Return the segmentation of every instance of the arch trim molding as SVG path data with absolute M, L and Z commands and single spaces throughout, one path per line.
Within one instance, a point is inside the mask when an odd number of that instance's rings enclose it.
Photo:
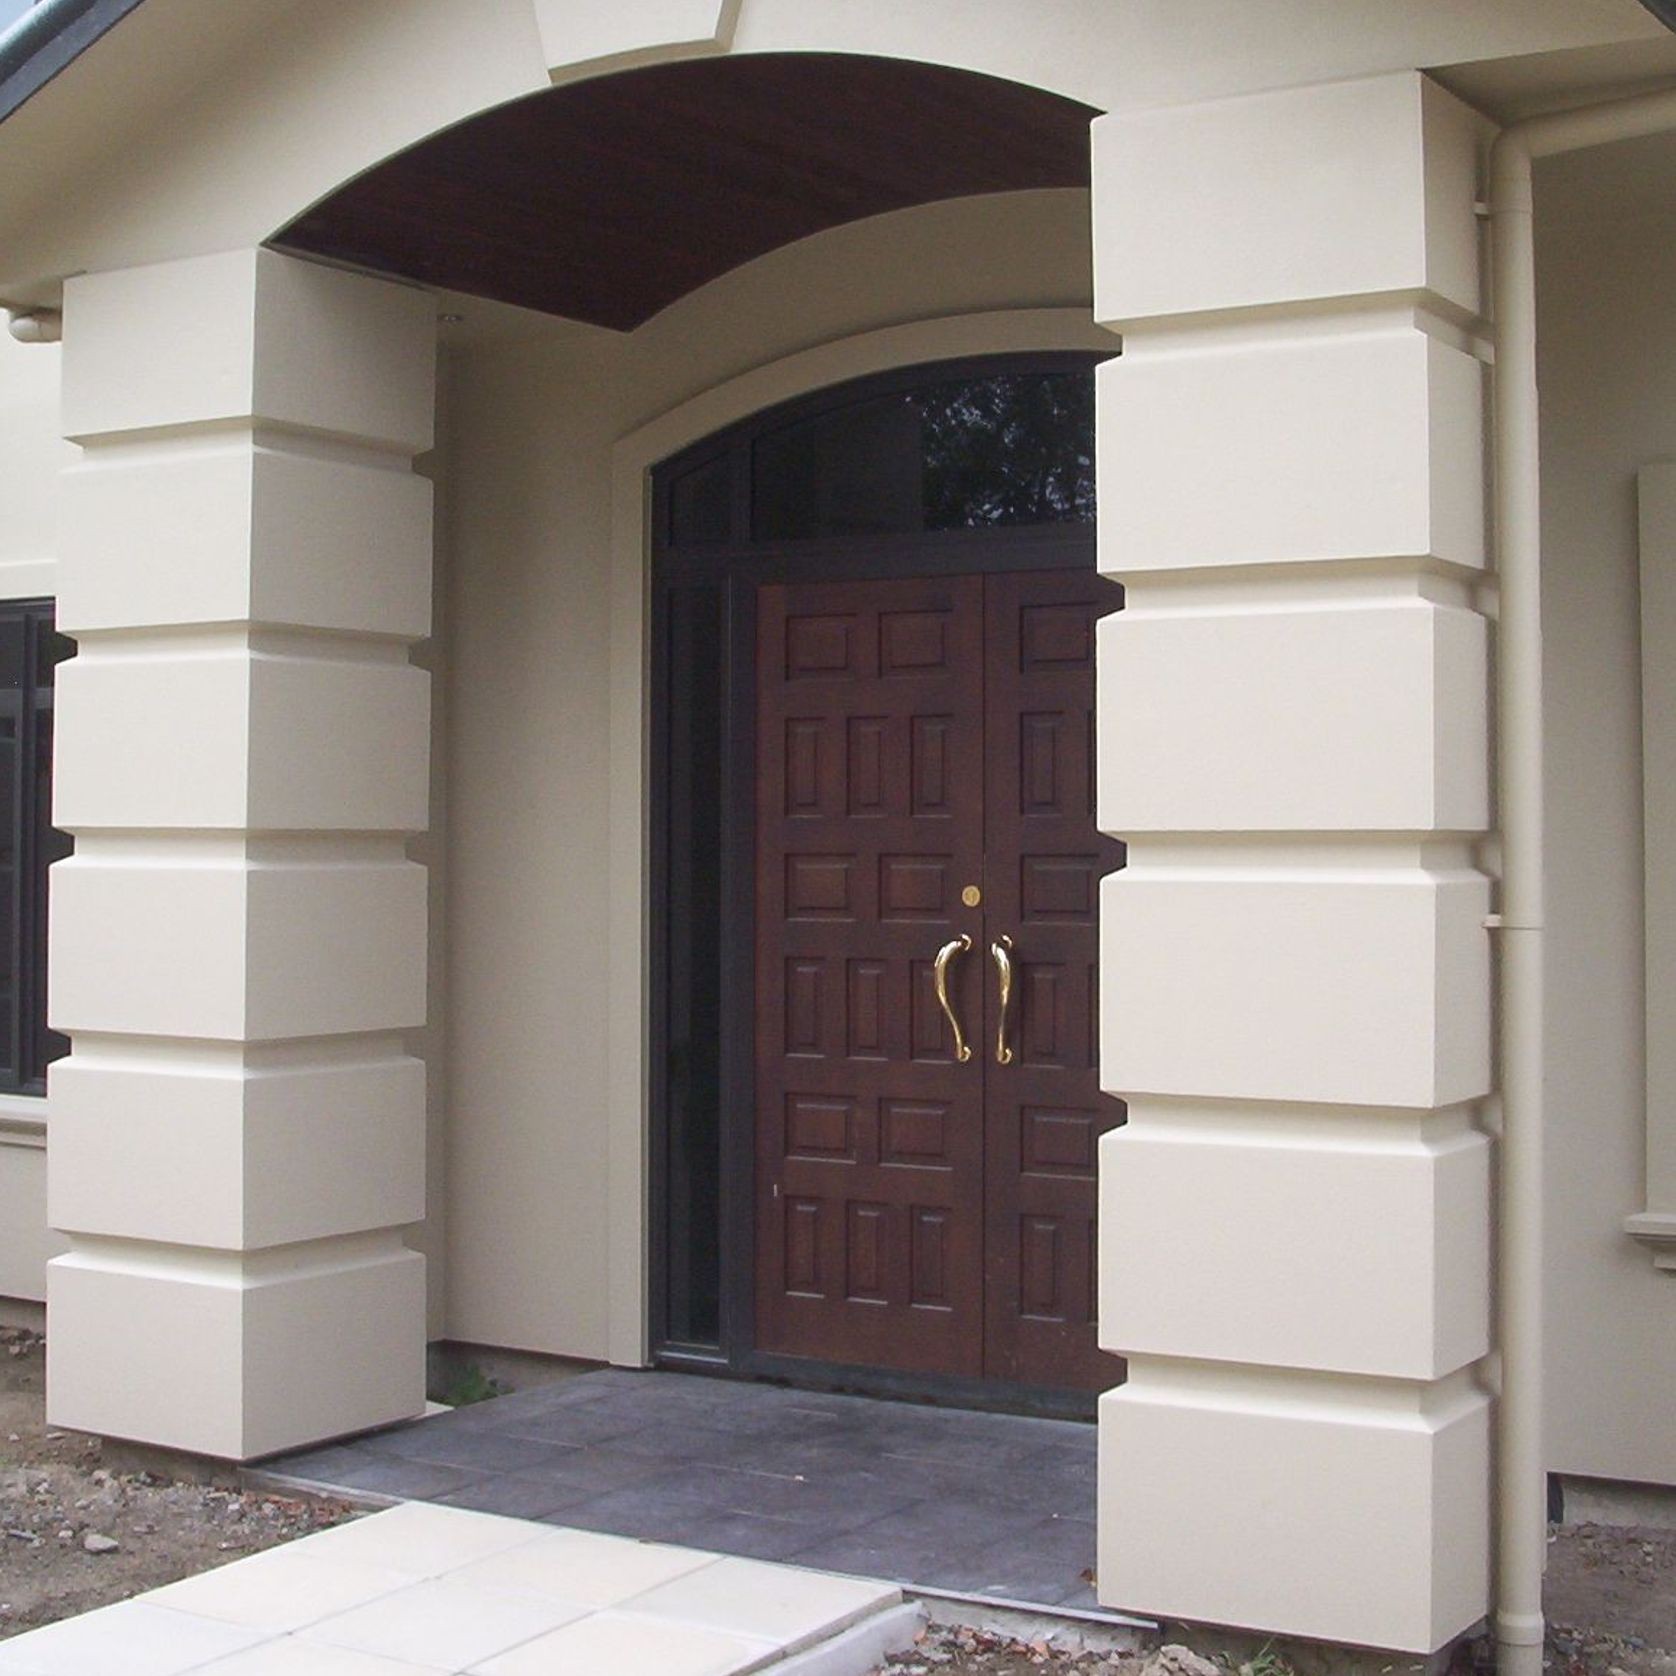
M 609 742 L 607 1024 L 608 1354 L 613 1365 L 643 1365 L 648 1353 L 648 1207 L 649 787 L 649 614 L 651 563 L 650 479 L 653 467 L 696 442 L 781 402 L 894 368 L 998 353 L 1059 350 L 1111 351 L 1115 340 L 1080 306 L 990 311 L 897 324 L 820 343 L 740 373 L 673 406 L 624 435 L 612 449 Z

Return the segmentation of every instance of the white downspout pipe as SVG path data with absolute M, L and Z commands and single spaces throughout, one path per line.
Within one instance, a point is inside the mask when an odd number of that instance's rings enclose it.
M 1503 130 L 1493 147 L 1489 198 L 1495 355 L 1493 379 L 1493 504 L 1499 599 L 1497 713 L 1499 822 L 1502 842 L 1500 1040 L 1503 1123 L 1500 1168 L 1499 1240 L 1501 1388 L 1498 1431 L 1498 1524 L 1494 1629 L 1500 1676 L 1541 1676 L 1544 1629 L 1542 1586 L 1546 1555 L 1546 1460 L 1543 1429 L 1543 915 L 1544 911 L 1542 650 L 1539 430 L 1532 164 L 1543 157 L 1676 129 L 1676 88 L 1523 121 Z

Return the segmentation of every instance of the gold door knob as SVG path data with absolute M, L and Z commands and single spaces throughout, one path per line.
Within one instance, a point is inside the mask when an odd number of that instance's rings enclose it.
M 999 1014 L 995 1055 L 997 1064 L 1005 1066 L 1013 1061 L 1013 1053 L 1007 1042 L 1008 1018 L 1013 979 L 1013 965 L 1011 957 L 1013 942 L 1009 936 L 1002 934 L 989 946 L 997 970 L 999 991 Z
M 972 1058 L 972 1050 L 966 1042 L 957 1016 L 948 994 L 948 974 L 954 960 L 972 948 L 972 938 L 965 933 L 943 945 L 936 957 L 933 970 L 935 993 L 953 1036 L 956 1062 L 967 1063 Z

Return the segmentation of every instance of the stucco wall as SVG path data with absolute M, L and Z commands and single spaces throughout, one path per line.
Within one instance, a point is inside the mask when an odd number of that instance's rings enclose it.
M 1631 1480 L 1676 1483 L 1676 1433 L 1670 1425 L 1670 1392 L 1676 1388 L 1676 1274 L 1655 1270 L 1648 1250 L 1624 1233 L 1623 1219 L 1644 1206 L 1641 758 L 1635 472 L 1646 461 L 1676 457 L 1676 343 L 1669 302 L 1676 284 L 1676 214 L 1639 195 L 1626 196 L 1614 212 L 1603 205 L 1598 160 L 1577 159 L 1552 169 L 1543 199 L 1541 265 L 1548 792 L 1548 1176 L 1550 1460 L 1557 1471 Z M 1676 670 L 1661 668 L 1648 678 L 1676 681 Z M 1676 868 L 1676 842 L 1662 862 Z
M 809 239 L 715 282 L 628 336 L 536 324 L 453 352 L 451 575 L 449 579 L 450 951 L 449 1333 L 456 1338 L 589 1357 L 609 1354 L 607 1169 L 609 1149 L 606 966 L 612 837 L 608 827 L 612 605 L 612 447 L 624 434 L 718 383 L 811 347 L 895 324 L 996 309 L 1089 304 L 1087 196 L 1052 191 L 952 202 L 878 218 Z M 764 404 L 793 393 L 770 369 L 761 390 Z M 1089 326 L 1089 345 L 1110 344 Z
M 73 451 L 57 437 L 59 349 L 51 345 L 20 345 L 7 334 L 0 333 L 0 552 L 0 598 L 41 597 L 53 594 L 53 488 L 59 463 Z M 0 1096 L 0 1299 L 40 1300 L 44 1295 L 44 1262 L 62 1246 L 45 1227 L 44 1099 Z

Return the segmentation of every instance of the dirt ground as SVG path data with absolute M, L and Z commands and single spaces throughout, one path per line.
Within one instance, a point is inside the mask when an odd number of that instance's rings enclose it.
M 99 1440 L 46 1428 L 43 1416 L 44 1352 L 39 1335 L 0 1327 L 0 1639 L 147 1590 L 351 1517 L 354 1511 L 341 1503 L 312 1502 L 166 1481 L 151 1474 L 112 1472 L 103 1465 Z
M 1559 1526 L 1551 1534 L 1545 1602 L 1550 1626 L 1545 1664 L 1551 1676 L 1676 1676 L 1676 1530 Z M 1293 1676 L 1316 1667 L 1319 1661 L 1278 1644 L 1243 1665 L 1223 1655 L 1209 1660 L 1169 1655 L 1058 1652 L 1041 1641 L 1026 1643 L 965 1628 L 930 1631 L 918 1645 L 890 1658 L 875 1676 Z M 1458 1647 L 1451 1667 L 1456 1676 L 1473 1676 L 1493 1669 L 1493 1653 L 1487 1641 Z M 1412 1667 L 1393 1663 L 1392 1671 Z
M 932 1629 L 913 1647 L 890 1657 L 874 1676 L 1141 1676 L 1147 1662 L 1145 1655 L 1089 1652 L 1074 1654 L 1051 1649 L 1045 1641 L 1023 1642 L 969 1628 Z
M 1550 1539 L 1549 1568 L 1545 1591 L 1551 1665 L 1569 1674 L 1616 1669 L 1656 1676 L 1676 1676 L 1676 1530 L 1577 1525 L 1559 1527 Z
M 100 1440 L 47 1428 L 44 1419 L 44 1345 L 38 1334 L 0 1327 L 0 1639 L 146 1590 L 356 1516 L 347 1504 L 211 1487 L 105 1467 Z M 1552 1676 L 1676 1676 L 1676 1530 L 1632 1530 L 1566 1525 L 1552 1535 L 1547 1600 L 1551 1628 L 1548 1665 Z M 888 1660 L 880 1676 L 1142 1676 L 1146 1655 L 1073 1654 L 962 1627 L 932 1630 L 914 1647 Z M 1291 1666 L 1279 1647 L 1244 1667 L 1245 1676 L 1286 1676 Z M 1155 1676 L 1213 1676 L 1208 1666 L 1194 1672 L 1189 1657 Z M 1482 1649 L 1467 1648 L 1456 1659 L 1463 1672 L 1484 1661 Z M 1232 1660 L 1218 1660 L 1217 1676 L 1234 1676 Z

